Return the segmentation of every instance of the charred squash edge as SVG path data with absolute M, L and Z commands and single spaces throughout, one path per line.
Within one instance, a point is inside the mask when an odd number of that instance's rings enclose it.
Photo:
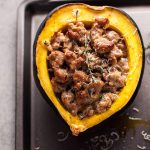
M 84 5 L 87 7 L 91 7 L 89 8 L 95 9 L 94 7 L 83 3 L 69 3 L 60 6 L 51 11 L 44 20 L 41 24 L 36 34 L 33 46 L 33 73 L 35 81 L 35 82 L 39 90 L 44 98 L 48 103 L 54 110 L 57 110 L 57 111 L 57 115 L 59 110 L 58 110 L 57 109 L 51 101 L 42 87 L 40 83 L 40 81 L 38 77 L 37 67 L 36 62 L 36 48 L 38 39 L 40 34 L 45 26 L 46 21 L 51 17 L 53 13 L 57 12 L 58 10 L 68 6 L 71 5 Z M 119 110 L 118 110 L 114 113 L 113 113 L 100 122 L 95 123 L 95 124 L 96 125 L 106 120 L 111 119 L 117 116 L 123 112 L 133 101 L 136 96 L 138 91 L 141 84 L 143 73 L 144 72 L 145 60 L 144 47 L 142 39 L 141 34 L 138 27 L 132 18 L 125 12 L 117 8 L 109 6 L 100 6 L 99 8 L 95 8 L 99 11 L 102 8 L 108 7 L 108 8 L 117 10 L 118 11 L 128 18 L 135 27 L 137 30 L 138 35 L 140 39 L 142 50 L 142 61 L 141 72 L 136 86 L 134 91 L 131 97 L 125 105 Z M 62 114 L 58 115 L 62 117 L 67 123 L 70 127 L 74 135 L 78 135 L 79 133 L 84 131 L 93 126 L 95 126 L 94 125 L 88 126 L 90 127 L 85 127 L 81 124 L 77 124 L 79 123 L 77 119 L 76 122 L 77 123 L 73 125 L 68 122 L 67 121 L 65 118 L 63 118 Z M 64 113 L 66 112 L 61 112 Z M 90 119 L 89 117 L 88 119 Z

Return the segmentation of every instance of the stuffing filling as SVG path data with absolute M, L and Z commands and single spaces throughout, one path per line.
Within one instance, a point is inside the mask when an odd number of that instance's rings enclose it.
M 117 32 L 109 27 L 109 20 L 105 18 L 96 18 L 94 22 L 92 22 L 90 26 L 85 24 L 82 22 L 69 23 L 64 30 L 64 29 L 54 33 L 54 34 L 50 41 L 44 41 L 44 44 L 48 51 L 47 61 L 49 73 L 53 90 L 59 99 L 62 104 L 72 115 L 77 116 L 81 119 L 105 112 L 109 109 L 115 100 L 117 100 L 118 94 L 125 85 L 129 69 L 128 62 L 128 57 L 126 45 L 123 37 Z

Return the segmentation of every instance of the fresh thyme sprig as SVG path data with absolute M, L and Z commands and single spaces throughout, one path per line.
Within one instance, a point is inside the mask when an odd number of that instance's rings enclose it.
M 84 39 L 84 44 L 85 48 L 84 52 L 88 53 L 89 52 L 92 50 L 89 46 L 90 42 L 90 38 L 85 34 Z
M 83 51 L 83 55 L 85 55 L 86 59 L 85 61 L 87 65 L 88 68 L 87 69 L 89 73 L 90 77 L 91 75 L 92 82 L 96 82 L 96 79 L 93 75 L 92 70 L 89 65 L 89 63 L 93 61 L 93 60 L 87 57 L 88 55 L 88 53 L 90 53 L 92 49 L 89 48 L 90 38 L 86 36 L 88 35 L 85 35 L 85 50 Z
M 85 41 L 85 48 L 86 50 L 89 44 L 88 39 L 86 33 L 84 39 L 85 37 L 84 41 L 85 39 L 84 43 Z

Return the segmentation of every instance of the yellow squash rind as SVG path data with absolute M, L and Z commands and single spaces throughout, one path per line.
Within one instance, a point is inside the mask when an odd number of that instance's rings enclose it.
M 37 74 L 41 85 L 43 89 L 49 98 L 49 99 L 55 106 L 60 114 L 70 127 L 70 128 L 74 135 L 78 135 L 79 133 L 84 131 L 89 128 L 98 124 L 111 116 L 124 107 L 129 101 L 136 89 L 140 76 L 142 68 L 142 64 L 143 52 L 142 45 L 140 37 L 136 27 L 129 17 L 117 9 L 112 7 L 107 6 L 101 7 L 95 6 L 91 6 L 84 4 L 79 4 L 69 4 L 62 7 L 53 12 L 46 22 L 44 27 L 39 36 L 36 47 L 36 58 Z M 56 97 L 53 91 L 48 71 L 46 58 L 47 56 L 47 49 L 42 45 L 43 41 L 48 40 L 53 36 L 54 32 L 58 31 L 68 23 L 70 22 L 74 22 L 76 18 L 74 13 L 77 9 L 79 10 L 78 21 L 89 22 L 93 22 L 96 17 L 108 18 L 110 23 L 110 27 L 115 29 L 115 30 L 119 31 L 124 38 L 127 46 L 128 51 L 129 63 L 129 76 L 128 74 L 126 85 L 119 94 L 118 98 L 112 105 L 110 109 L 103 113 L 95 115 L 85 119 L 81 120 L 77 117 L 72 116 L 60 103 Z

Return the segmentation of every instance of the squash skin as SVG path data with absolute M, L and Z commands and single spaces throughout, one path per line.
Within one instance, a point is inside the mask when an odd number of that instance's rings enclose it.
M 143 45 L 140 33 L 137 27 L 134 22 L 126 13 L 115 8 L 106 6 L 104 7 L 95 7 L 80 3 L 73 4 L 66 4 L 59 7 L 52 11 L 46 18 L 41 25 L 37 33 L 34 43 L 34 49 L 33 47 L 34 52 L 33 56 L 34 64 L 33 62 L 34 68 L 34 73 L 35 81 L 39 88 L 41 93 L 45 96 L 47 100 L 52 102 L 62 117 L 67 123 L 70 127 L 71 130 L 74 135 L 78 135 L 79 133 L 84 131 L 89 128 L 96 125 L 110 117 L 117 112 L 119 112 L 129 106 L 129 105 L 133 100 L 139 88 L 142 77 L 144 65 L 144 60 Z M 122 90 L 119 95 L 119 97 L 113 104 L 110 109 L 103 113 L 95 115 L 91 117 L 81 120 L 76 117 L 72 116 L 59 102 L 55 96 L 51 85 L 47 68 L 46 58 L 47 54 L 47 50 L 41 44 L 43 40 L 47 40 L 53 33 L 61 28 L 66 24 L 66 20 L 69 22 L 75 21 L 75 17 L 72 16 L 72 10 L 76 9 L 76 8 L 80 10 L 79 14 L 78 21 L 94 21 L 93 19 L 97 16 L 109 18 L 110 22 L 110 26 L 121 33 L 126 41 L 127 47 L 129 50 L 129 67 L 130 65 L 129 75 L 127 80 L 127 84 Z M 120 25 L 116 24 L 120 18 L 124 22 Z M 127 26 L 130 28 L 126 31 L 122 30 Z M 57 19 L 57 25 L 54 23 Z M 89 14 L 87 16 L 83 14 Z M 59 23 L 58 20 L 62 20 Z M 51 25 L 54 28 L 50 28 Z M 125 36 L 126 33 L 129 36 Z M 129 41 L 129 38 L 133 40 Z M 64 19 L 65 15 L 67 17 Z M 61 16 L 59 19 L 59 15 Z M 123 25 L 125 26 L 123 29 Z M 112 17 L 115 16 L 115 18 Z

